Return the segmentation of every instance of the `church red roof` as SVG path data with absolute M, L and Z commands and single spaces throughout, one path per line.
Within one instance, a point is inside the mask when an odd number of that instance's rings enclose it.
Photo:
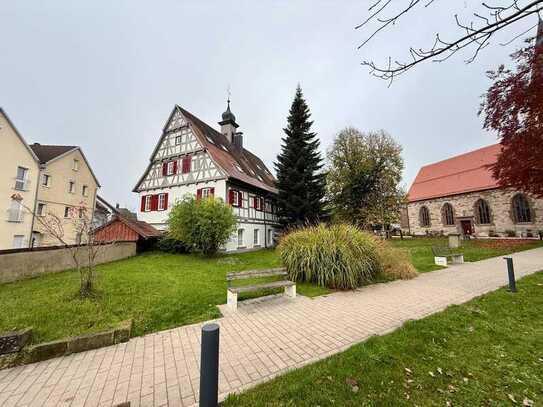
M 422 167 L 408 192 L 408 200 L 411 202 L 465 193 L 498 188 L 498 183 L 487 166 L 495 163 L 501 148 L 500 144 L 497 144 L 485 147 L 463 154 L 432 164 Z

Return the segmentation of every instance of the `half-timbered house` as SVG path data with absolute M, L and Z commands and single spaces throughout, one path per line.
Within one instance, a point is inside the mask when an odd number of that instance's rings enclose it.
M 274 212 L 276 191 L 274 177 L 262 161 L 255 155 L 243 147 L 243 134 L 239 132 L 235 117 L 230 108 L 230 100 L 227 109 L 222 115 L 220 132 L 208 125 L 186 110 L 176 105 L 168 118 L 156 147 L 151 155 L 149 164 L 133 191 L 139 194 L 139 204 L 138 219 L 149 223 L 158 229 L 163 230 L 167 229 L 167 219 L 171 206 L 188 194 L 193 194 L 198 200 L 212 195 L 230 203 L 238 220 L 237 230 L 223 249 L 229 251 L 273 246 L 277 227 L 276 216 Z

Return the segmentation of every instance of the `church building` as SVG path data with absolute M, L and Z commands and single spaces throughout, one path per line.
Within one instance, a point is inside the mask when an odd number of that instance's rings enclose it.
M 501 148 L 501 144 L 495 144 L 432 164 L 422 167 L 408 192 L 408 226 L 411 233 L 417 235 L 458 233 L 471 236 L 503 236 L 536 237 L 539 231 L 543 231 L 543 200 L 521 192 L 499 186 L 488 166 L 495 163 Z
M 191 194 L 198 199 L 203 199 L 209 196 L 220 198 L 231 205 L 238 220 L 237 230 L 223 249 L 227 251 L 249 249 L 274 246 L 275 234 L 278 227 L 275 212 L 275 198 L 277 193 L 274 177 L 262 161 L 243 146 L 243 133 L 239 132 L 235 117 L 230 108 L 230 100 L 219 124 L 221 128 L 219 132 L 183 108 L 176 105 L 168 118 L 145 171 L 132 192 L 139 193 L 139 210 L 137 214 L 138 220 L 147 222 L 160 230 L 166 230 L 169 211 L 173 205 L 187 194 Z

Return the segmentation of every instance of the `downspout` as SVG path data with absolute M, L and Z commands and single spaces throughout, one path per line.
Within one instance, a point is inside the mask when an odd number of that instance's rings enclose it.
M 43 169 L 45 168 L 45 165 L 39 164 L 38 167 L 38 174 L 34 199 L 34 203 L 32 213 L 32 219 L 30 231 L 29 242 L 28 247 L 32 248 L 34 246 L 33 243 L 33 232 L 34 226 L 37 207 L 38 195 L 38 191 L 39 189 L 42 170 Z

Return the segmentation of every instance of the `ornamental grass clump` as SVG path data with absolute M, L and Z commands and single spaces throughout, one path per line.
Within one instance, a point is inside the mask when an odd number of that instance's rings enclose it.
M 381 271 L 377 243 L 371 236 L 353 225 L 339 224 L 328 227 L 321 224 L 316 226 L 310 226 L 294 230 L 282 238 L 279 245 L 280 256 L 289 273 L 289 277 L 294 281 L 307 282 L 334 289 L 353 289 L 371 282 Z

